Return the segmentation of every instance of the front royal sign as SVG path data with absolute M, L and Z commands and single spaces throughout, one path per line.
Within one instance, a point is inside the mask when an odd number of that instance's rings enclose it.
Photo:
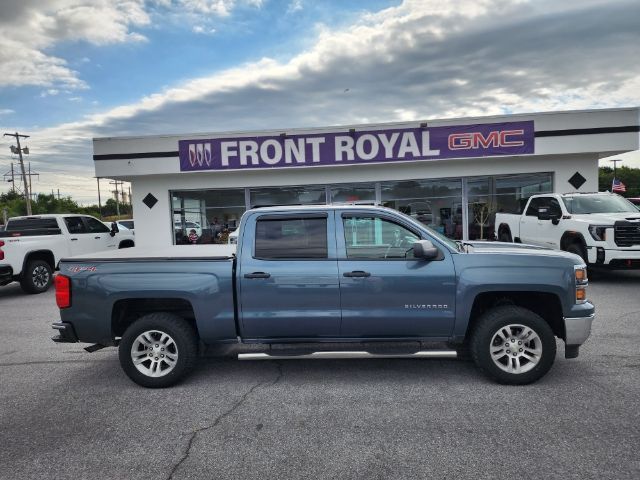
M 454 126 L 444 126 L 362 131 L 345 131 L 294 135 L 246 136 L 200 140 L 179 140 L 180 171 L 284 168 L 312 166 L 333 166 L 355 164 L 380 163 L 457 158 L 533 154 L 534 150 L 534 121 L 515 122 Z

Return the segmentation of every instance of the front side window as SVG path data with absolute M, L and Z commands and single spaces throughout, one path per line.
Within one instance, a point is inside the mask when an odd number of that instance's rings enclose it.
M 74 234 L 83 233 L 87 233 L 87 231 L 81 217 L 65 217 L 65 223 L 70 234 Z
M 300 218 L 278 218 L 258 219 L 256 226 L 255 257 L 262 259 L 320 259 L 328 257 L 327 230 L 327 217 L 320 217 Z
M 85 217 L 86 222 L 90 232 L 93 233 L 104 233 L 111 232 L 109 228 L 101 222 L 94 218 L 90 217 Z
M 413 244 L 421 238 L 409 229 L 397 223 L 376 216 L 345 216 L 343 220 L 347 259 L 384 259 L 413 258 Z

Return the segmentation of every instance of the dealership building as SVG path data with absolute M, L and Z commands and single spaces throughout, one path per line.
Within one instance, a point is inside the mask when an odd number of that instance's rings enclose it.
M 224 243 L 229 232 L 235 229 L 246 209 L 268 205 L 377 204 L 401 211 L 454 239 L 491 239 L 495 212 L 518 213 L 529 196 L 540 193 L 598 192 L 598 159 L 640 149 L 640 108 L 611 109 L 557 112 L 313 128 L 104 138 L 93 139 L 96 177 L 131 181 L 137 246 L 160 246 L 185 243 Z

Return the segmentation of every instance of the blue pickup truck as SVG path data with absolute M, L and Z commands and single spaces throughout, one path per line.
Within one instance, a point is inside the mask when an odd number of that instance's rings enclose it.
M 57 342 L 88 342 L 88 352 L 107 346 L 118 346 L 121 368 L 135 382 L 146 387 L 167 387 L 177 382 L 193 368 L 201 351 L 223 344 L 235 344 L 240 359 L 346 358 L 409 358 L 469 356 L 489 377 L 506 384 L 528 384 L 540 378 L 552 367 L 556 354 L 556 337 L 564 341 L 565 358 L 577 358 L 580 346 L 589 336 L 595 308 L 586 298 L 587 276 L 585 263 L 575 254 L 519 244 L 452 241 L 403 214 L 385 207 L 337 206 L 273 207 L 249 210 L 242 217 L 237 245 L 172 246 L 155 251 L 138 248 L 62 259 L 55 285 L 61 320 L 52 325 L 60 333 L 52 339 Z

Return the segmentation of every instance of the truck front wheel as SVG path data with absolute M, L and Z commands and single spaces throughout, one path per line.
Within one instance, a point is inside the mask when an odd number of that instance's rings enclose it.
M 567 252 L 575 254 L 581 257 L 585 263 L 586 264 L 588 264 L 588 259 L 586 250 L 583 246 L 582 244 L 575 242 L 570 244 L 569 244 L 566 249 Z
M 51 286 L 53 278 L 53 271 L 49 263 L 43 260 L 36 259 L 28 262 L 20 278 L 20 283 L 21 287 L 26 293 L 37 294 L 47 291 Z
M 471 355 L 477 367 L 487 375 L 500 383 L 519 385 L 535 382 L 549 371 L 555 359 L 556 347 L 554 334 L 547 322 L 534 312 L 518 306 L 506 305 L 490 309 L 479 318 L 472 332 L 470 343 Z
M 151 313 L 142 317 L 127 328 L 119 345 L 119 358 L 122 368 L 129 378 L 139 385 L 149 388 L 162 388 L 171 386 L 183 378 L 194 368 L 198 354 L 198 345 L 196 332 L 191 325 L 181 318 L 175 315 L 167 313 Z

